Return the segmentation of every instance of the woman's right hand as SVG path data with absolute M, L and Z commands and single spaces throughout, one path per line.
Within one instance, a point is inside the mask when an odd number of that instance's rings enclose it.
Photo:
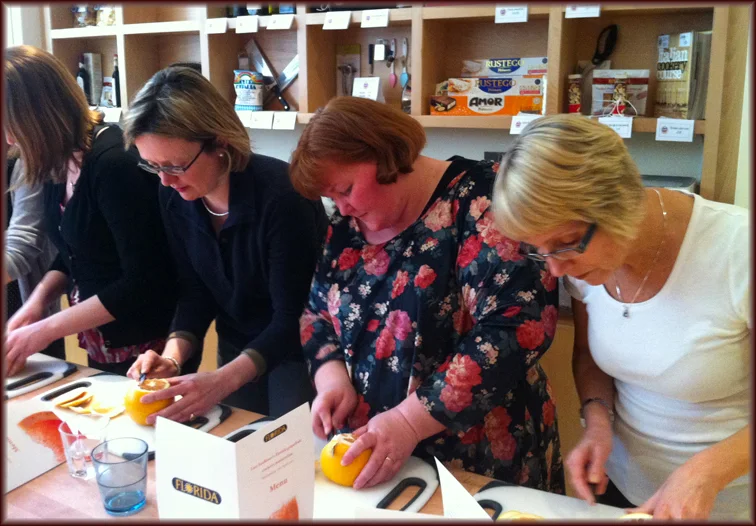
M 6 325 L 6 334 L 18 328 L 30 325 L 39 321 L 43 318 L 44 312 L 44 306 L 37 302 L 29 298 L 21 307 L 8 321 Z
M 154 350 L 149 350 L 139 356 L 127 372 L 127 376 L 133 379 L 138 380 L 142 373 L 146 373 L 148 378 L 167 378 L 175 376 L 177 371 L 174 363 L 158 354 Z
M 317 383 L 317 395 L 312 405 L 312 425 L 314 434 L 322 439 L 327 440 L 332 430 L 344 427 L 349 417 L 357 407 L 358 401 L 357 393 L 346 374 L 331 374 L 324 378 L 319 375 Z
M 605 470 L 605 464 L 611 452 L 613 434 L 611 424 L 607 422 L 597 422 L 593 425 L 589 424 L 577 446 L 568 454 L 565 464 L 568 470 L 571 482 L 578 496 L 591 504 L 595 504 L 595 495 L 602 495 L 606 490 L 609 480 Z

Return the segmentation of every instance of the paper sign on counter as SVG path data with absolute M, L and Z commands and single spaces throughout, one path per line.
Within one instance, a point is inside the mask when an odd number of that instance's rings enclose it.
M 565 18 L 592 18 L 600 16 L 600 5 L 567 5 L 565 12 Z
M 610 116 L 606 117 L 599 117 L 598 122 L 611 127 L 620 137 L 628 139 L 632 137 L 632 132 L 633 118 L 626 116 Z
M 528 6 L 497 5 L 495 13 L 495 23 L 519 23 L 528 21 Z
M 122 108 L 110 108 L 100 107 L 99 109 L 103 111 L 104 115 L 104 121 L 107 122 L 116 123 L 116 124 L 120 122 L 122 112 Z
M 371 99 L 372 100 L 377 100 L 380 92 L 380 77 L 359 77 L 354 79 L 353 86 L 352 96 Z
M 206 20 L 206 34 L 221 34 L 226 32 L 228 27 L 228 18 L 211 18 Z
M 528 114 L 522 114 L 513 116 L 510 128 L 510 134 L 520 134 L 527 124 L 537 119 L 542 117 L 542 115 Z
M 351 21 L 351 11 L 338 11 L 334 12 L 327 12 L 323 26 L 323 30 L 343 30 L 348 28 Z
M 684 142 L 693 142 L 695 122 L 695 120 L 690 120 L 663 118 L 658 118 L 656 130 L 656 141 Z
M 287 30 L 291 28 L 293 24 L 294 16 L 293 14 L 286 14 L 282 15 L 272 15 L 270 20 L 267 26 L 267 29 L 272 30 Z
M 270 111 L 250 111 L 249 125 L 248 127 L 252 129 L 268 129 L 268 130 L 272 128 L 273 116 L 274 112 Z
M 439 477 L 444 511 L 444 516 L 450 518 L 464 520 L 477 519 L 491 521 L 491 518 L 475 499 L 464 487 L 447 469 L 438 459 L 434 457 Z
M 283 130 L 291 130 L 295 129 L 296 124 L 297 120 L 297 111 L 278 111 L 273 113 L 272 129 Z
M 156 420 L 156 475 L 155 479 L 158 511 L 161 519 L 253 519 L 312 520 L 314 503 L 314 450 L 309 404 L 303 405 L 235 443 L 197 430 L 161 417 Z
M 236 18 L 236 33 L 254 33 L 258 32 L 259 28 L 259 16 L 240 16 Z
M 365 28 L 380 27 L 388 27 L 389 23 L 389 9 L 377 9 L 375 10 L 366 10 L 362 12 L 361 27 Z

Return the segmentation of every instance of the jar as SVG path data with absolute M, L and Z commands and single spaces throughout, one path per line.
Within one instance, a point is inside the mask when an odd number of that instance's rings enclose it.
M 568 113 L 573 114 L 581 114 L 582 85 L 582 75 L 578 74 L 572 74 L 568 76 Z
M 95 6 L 96 16 L 96 26 L 111 26 L 115 25 L 115 6 L 110 6 L 99 5 Z
M 73 27 L 79 27 L 96 26 L 96 21 L 95 11 L 92 6 L 84 5 L 75 6 L 71 9 L 73 14 Z

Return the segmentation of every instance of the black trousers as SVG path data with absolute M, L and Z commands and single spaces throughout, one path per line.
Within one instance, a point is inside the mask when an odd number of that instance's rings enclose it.
M 605 494 L 596 496 L 597 503 L 611 506 L 625 509 L 628 508 L 636 508 L 638 505 L 632 503 L 622 494 L 610 479 Z
M 285 414 L 306 402 L 312 403 L 315 393 L 309 375 L 306 364 L 298 361 L 285 361 L 255 381 L 247 383 L 223 400 L 225 404 L 238 408 L 277 418 Z M 219 339 L 219 343 L 217 359 L 219 368 L 238 357 L 241 353 L 241 349 Z

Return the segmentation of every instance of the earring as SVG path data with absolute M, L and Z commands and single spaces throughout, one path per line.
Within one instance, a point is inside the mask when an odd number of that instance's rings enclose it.
M 226 155 L 224 154 L 226 153 L 222 152 L 217 155 L 221 158 L 222 158 Z

